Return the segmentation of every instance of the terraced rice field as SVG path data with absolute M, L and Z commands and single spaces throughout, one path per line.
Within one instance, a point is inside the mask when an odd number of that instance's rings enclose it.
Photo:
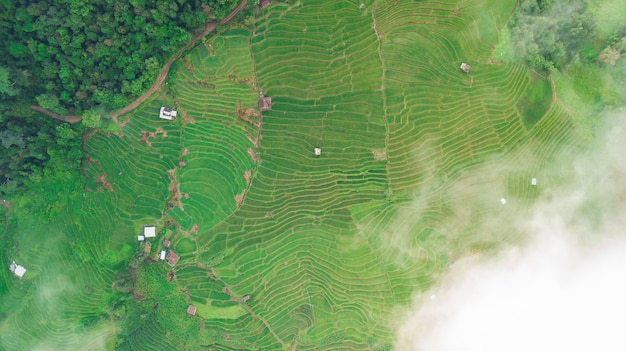
M 121 345 L 121 349 L 143 349 L 374 350 L 392 350 L 399 315 L 416 294 L 432 286 L 450 262 L 464 255 L 492 251 L 505 242 L 518 239 L 507 215 L 525 210 L 545 187 L 559 182 L 559 154 L 576 150 L 578 136 L 569 116 L 554 100 L 530 124 L 517 105 L 529 92 L 542 91 L 524 66 L 490 60 L 502 29 L 514 8 L 515 1 L 484 0 L 435 2 L 312 1 L 274 4 L 257 11 L 254 28 L 229 30 L 208 40 L 175 65 L 165 90 L 132 114 L 119 135 L 95 134 L 85 146 L 90 155 L 86 195 L 77 221 L 67 212 L 58 219 L 58 243 L 31 242 L 24 236 L 22 259 L 32 266 L 34 291 L 46 291 L 51 275 L 67 282 L 64 292 L 51 300 L 35 295 L 3 325 L 2 347 L 26 351 L 45 341 L 55 345 L 87 345 L 67 331 L 89 316 L 109 291 L 116 262 L 124 262 L 128 246 L 137 247 L 136 237 L 144 224 L 156 224 L 158 235 L 150 253 L 154 259 L 165 237 L 181 259 L 173 268 L 158 260 L 138 270 L 136 292 L 159 305 Z M 116 331 L 100 321 L 84 330 L 98 330 L 110 347 Z M 177 108 L 179 117 L 173 122 L 157 119 L 160 105 Z M 43 311 L 33 341 L 24 341 L 33 330 L 24 323 L 37 310 Z M 259 114 L 257 104 L 259 90 L 272 98 L 272 109 Z M 197 305 L 197 317 L 184 314 L 187 304 Z M 458 69 L 462 61 L 473 66 L 469 75 Z M 15 300 L 28 285 L 11 287 Z M 530 186 L 530 177 L 540 178 L 541 186 Z M 49 265 L 61 253 L 69 259 Z M 105 257 L 113 257 L 111 266 L 100 264 Z M 44 247 L 56 247 L 59 251 L 42 253 Z M 173 337 L 184 329 L 186 339 Z M 321 148 L 321 156 L 314 156 L 313 148 Z

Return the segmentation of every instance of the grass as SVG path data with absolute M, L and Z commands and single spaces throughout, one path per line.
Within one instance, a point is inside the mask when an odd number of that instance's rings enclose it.
M 466 253 L 495 252 L 514 228 L 503 220 L 491 227 L 488 218 L 502 218 L 528 207 L 544 188 L 559 181 L 548 169 L 570 167 L 558 155 L 579 147 L 575 123 L 560 103 L 545 106 L 546 80 L 537 79 L 523 65 L 488 63 L 515 2 L 484 0 L 459 5 L 455 3 L 398 1 L 393 6 L 366 1 L 363 8 L 352 2 L 311 0 L 305 3 L 274 3 L 258 11 L 253 29 L 233 28 L 209 39 L 173 66 L 166 89 L 135 111 L 118 131 L 94 134 L 84 147 L 94 161 L 86 163 L 86 194 L 70 206 L 59 206 L 58 216 L 51 224 L 41 224 L 27 214 L 30 199 L 23 199 L 7 224 L 18 249 L 4 243 L 3 261 L 17 255 L 30 271 L 22 282 L 2 272 L 2 348 L 28 351 L 43 343 L 59 348 L 112 349 L 117 337 L 118 349 L 226 349 L 389 350 L 393 345 L 399 312 L 412 303 L 413 295 L 434 285 L 451 262 Z M 174 268 L 161 261 L 146 263 L 134 271 L 135 293 L 115 326 L 99 321 L 112 296 L 112 285 L 128 257 L 141 248 L 136 240 L 145 223 L 157 225 L 158 239 L 152 239 L 152 260 L 166 236 L 181 259 Z M 257 108 L 258 89 L 272 98 L 273 108 L 259 116 Z M 176 107 L 180 116 L 172 122 L 157 119 L 159 106 Z M 101 335 L 104 344 L 96 347 L 84 336 Z M 198 317 L 184 313 L 189 303 L 198 306 Z M 473 66 L 470 74 L 459 71 L 460 61 Z M 540 186 L 530 187 L 529 177 L 538 177 Z M 252 297 L 244 306 L 238 303 L 245 294 Z M 498 200 L 504 195 L 509 201 L 504 209 Z M 319 158 L 312 154 L 315 146 L 323 149 Z
M 522 117 L 523 123 L 527 129 L 532 128 L 547 112 L 551 106 L 553 100 L 551 83 L 547 78 L 535 72 L 531 71 L 529 73 L 531 83 L 528 85 L 526 90 L 516 105 L 516 106 Z
M 237 319 L 243 316 L 247 313 L 243 307 L 239 305 L 234 305 L 226 307 L 217 307 L 212 305 L 210 303 L 206 304 L 201 304 L 195 305 L 197 308 L 197 314 L 201 317 L 205 319 Z

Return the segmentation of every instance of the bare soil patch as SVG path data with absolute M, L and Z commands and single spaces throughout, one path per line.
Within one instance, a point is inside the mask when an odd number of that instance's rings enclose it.
M 243 175 L 247 185 L 250 185 L 252 174 L 252 170 L 248 170 L 244 172 Z
M 378 149 L 372 149 L 372 153 L 375 160 L 376 161 L 386 161 L 387 159 L 387 149 L 385 148 L 380 148 Z
M 258 128 L 260 127 L 260 123 L 258 120 L 254 120 L 250 117 L 253 117 L 260 118 L 261 116 L 260 112 L 256 109 L 252 108 L 245 108 L 240 104 L 236 104 L 235 107 L 235 112 L 237 117 L 242 120 Z
M 240 77 L 234 74 L 228 74 L 228 79 L 237 83 L 237 84 L 250 86 L 251 88 L 255 89 L 255 84 L 254 77 Z
M 149 147 L 151 147 L 152 146 L 149 140 L 149 139 L 154 137 L 158 135 L 158 134 L 162 134 L 163 138 L 167 137 L 167 132 L 165 131 L 161 128 L 157 128 L 154 132 L 149 132 L 141 131 L 141 137 L 140 142 L 144 144 Z
M 73 124 L 77 123 L 83 120 L 81 116 L 75 116 L 71 115 L 61 116 L 39 106 L 31 106 L 31 109 L 45 114 L 49 116 L 50 117 L 64 121 Z
M 257 157 L 256 152 L 252 149 L 250 148 L 246 149 L 246 150 L 252 159 L 253 163 L 256 164 L 257 162 Z
M 189 232 L 191 233 L 198 234 L 199 228 L 199 224 L 194 224 L 190 230 Z
M 248 139 L 255 147 L 257 150 L 259 147 L 259 145 L 258 138 L 253 138 L 250 134 L 246 134 L 246 136 Z
M 194 124 L 195 122 L 195 120 L 191 117 L 188 115 L 187 111 L 180 107 L 178 107 L 178 110 L 182 118 L 184 124 Z
M 85 170 L 85 166 L 91 163 L 95 164 L 97 168 L 100 175 L 95 180 L 98 185 L 96 190 L 99 191 L 105 190 L 109 192 L 113 192 L 112 186 L 110 184 L 107 179 L 106 173 L 104 171 L 99 161 L 94 159 L 90 157 L 86 157 L 81 164 L 81 170 L 86 181 L 87 175 Z M 84 189 L 87 191 L 87 188 Z M 88 190 L 91 191 L 91 189 Z
M 169 190 L 170 195 L 167 201 L 167 206 L 166 210 L 172 209 L 177 206 L 181 211 L 185 211 L 180 201 L 183 196 L 180 191 L 180 184 L 176 181 L 175 177 L 175 173 L 176 169 L 171 169 L 167 171 L 169 177 L 170 183 L 168 187 L 168 192 Z
M 236 194 L 234 198 L 238 209 L 241 205 L 242 204 L 245 197 L 246 190 L 245 190 L 240 194 Z
M 103 173 L 102 175 L 97 178 L 96 177 L 96 182 L 103 187 L 106 191 L 111 192 L 113 191 L 112 187 L 106 178 L 106 174 Z

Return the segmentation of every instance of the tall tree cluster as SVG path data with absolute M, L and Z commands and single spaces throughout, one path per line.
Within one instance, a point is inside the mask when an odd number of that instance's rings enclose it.
M 146 90 L 168 57 L 190 40 L 193 31 L 212 17 L 211 13 L 222 15 L 235 5 L 235 1 L 211 0 L 58 0 L 49 1 L 14 0 L 0 2 L 0 48 L 4 54 L 0 56 L 0 92 L 6 97 L 25 94 L 43 104 L 53 112 L 63 114 L 68 112 L 81 115 L 83 111 L 100 105 L 107 110 L 119 108 Z
M 508 25 L 511 29 L 511 38 L 514 55 L 523 60 L 532 67 L 544 70 L 559 69 L 563 67 L 575 57 L 582 54 L 587 59 L 592 59 L 593 53 L 586 53 L 582 50 L 585 45 L 593 40 L 593 33 L 595 25 L 594 18 L 587 0 L 521 0 L 515 13 Z

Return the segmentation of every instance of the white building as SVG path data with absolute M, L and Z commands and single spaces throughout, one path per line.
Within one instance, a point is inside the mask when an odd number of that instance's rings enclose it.
M 144 237 L 147 238 L 151 238 L 156 237 L 156 230 L 155 226 L 144 226 Z
M 500 201 L 502 205 L 505 205 L 507 202 L 508 201 L 504 198 L 501 198 Z
M 26 269 L 22 266 L 16 264 L 15 261 L 13 261 L 10 266 L 10 270 L 17 276 L 21 279 L 24 275 L 26 271 Z
M 165 260 L 166 256 L 166 251 L 164 250 L 163 249 L 160 253 L 160 260 Z
M 161 107 L 159 116 L 161 119 L 172 120 L 173 120 L 173 118 L 177 116 L 177 111 L 170 109 L 172 108 L 165 107 Z
M 321 154 L 321 148 L 316 148 L 318 147 L 314 148 L 314 155 L 316 156 L 320 156 Z
M 139 235 L 138 237 L 138 241 L 144 241 L 145 237 L 143 235 Z
M 532 186 L 536 186 L 537 184 L 537 180 L 536 178 L 532 178 L 531 180 L 531 184 Z

